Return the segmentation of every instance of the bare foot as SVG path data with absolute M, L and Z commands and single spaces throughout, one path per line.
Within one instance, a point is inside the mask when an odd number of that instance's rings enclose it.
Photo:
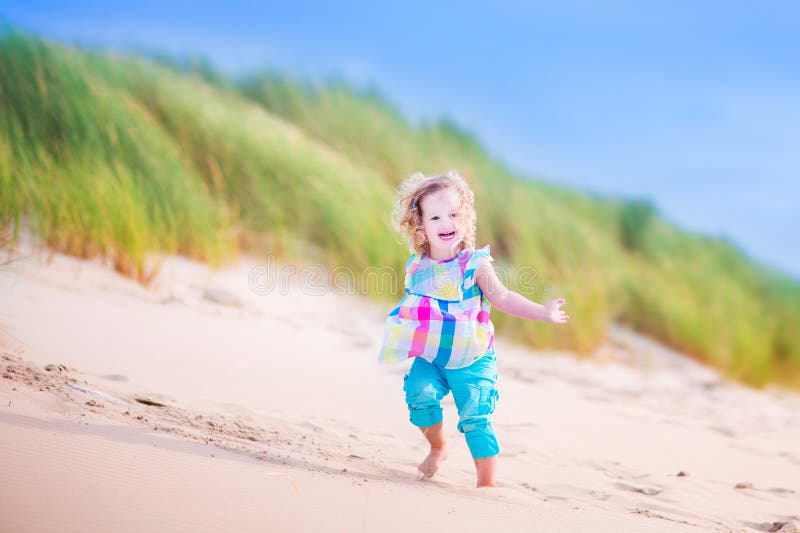
M 418 469 L 421 473 L 421 479 L 426 480 L 432 478 L 447 457 L 447 446 L 445 445 L 441 447 L 431 447 L 431 451 L 422 463 L 418 467 Z

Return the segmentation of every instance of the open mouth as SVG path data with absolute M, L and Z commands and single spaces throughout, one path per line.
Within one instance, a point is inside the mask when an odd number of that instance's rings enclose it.
M 442 240 L 447 241 L 454 239 L 455 237 L 456 232 L 454 230 L 453 232 L 445 233 L 440 233 L 439 236 Z

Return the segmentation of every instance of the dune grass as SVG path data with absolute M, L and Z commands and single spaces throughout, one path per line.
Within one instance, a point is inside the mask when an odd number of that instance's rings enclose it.
M 176 252 L 217 262 L 231 244 L 223 235 L 230 223 L 224 204 L 213 198 L 181 160 L 177 146 L 139 103 L 113 87 L 96 72 L 86 69 L 82 56 L 32 39 L 13 35 L 3 40 L 0 55 L 0 88 L 2 92 L 2 145 L 0 149 L 0 214 L 3 223 L 18 226 L 24 218 L 49 246 L 82 257 L 106 255 L 120 271 L 145 281 L 153 275 L 156 266 L 147 264 L 147 253 L 153 251 Z
M 360 91 L 339 80 L 318 84 L 274 73 L 258 73 L 236 80 L 228 79 L 202 60 L 182 64 L 170 59 L 79 50 L 11 31 L 0 39 L 0 226 L 14 230 L 25 223 L 50 247 L 83 257 L 105 257 L 119 270 L 146 283 L 158 270 L 158 257 L 175 252 L 217 264 L 242 249 L 298 262 L 319 262 L 330 268 L 344 266 L 359 274 L 370 268 L 392 267 L 399 279 L 407 254 L 391 230 L 388 218 L 395 185 L 418 169 L 429 174 L 455 168 L 468 178 L 476 194 L 479 245 L 487 242 L 510 287 L 539 302 L 561 295 L 568 300 L 571 324 L 558 328 L 493 313 L 500 334 L 539 347 L 556 347 L 588 353 L 604 341 L 609 322 L 617 319 L 715 366 L 734 377 L 757 386 L 776 381 L 798 387 L 800 381 L 800 283 L 758 265 L 726 240 L 690 234 L 668 223 L 648 202 L 592 196 L 510 172 L 471 135 L 449 120 L 412 125 L 374 90 Z M 399 296 L 381 289 L 378 278 L 357 276 L 358 290 L 388 303 Z

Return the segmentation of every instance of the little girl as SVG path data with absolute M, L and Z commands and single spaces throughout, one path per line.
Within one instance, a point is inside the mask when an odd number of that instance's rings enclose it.
M 460 416 L 458 430 L 464 434 L 477 470 L 477 487 L 495 487 L 496 463 L 500 448 L 490 420 L 499 395 L 495 387 L 497 381 L 496 358 L 494 352 L 494 327 L 489 318 L 491 306 L 518 317 L 561 324 L 570 319 L 560 307 L 567 303 L 561 298 L 539 305 L 506 288 L 498 278 L 492 265 L 489 245 L 475 250 L 476 218 L 473 192 L 456 171 L 450 171 L 447 175 L 430 177 L 417 173 L 404 180 L 398 189 L 393 216 L 394 227 L 404 238 L 412 254 L 406 264 L 404 297 L 387 318 L 380 358 L 382 362 L 395 362 L 415 358 L 404 379 L 404 390 L 411 423 L 418 426 L 430 444 L 430 453 L 418 467 L 421 479 L 430 480 L 447 456 L 447 445 L 444 438 L 440 400 L 451 390 Z

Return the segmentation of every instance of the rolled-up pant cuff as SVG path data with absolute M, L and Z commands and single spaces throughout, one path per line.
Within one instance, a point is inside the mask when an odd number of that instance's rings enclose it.
M 477 430 L 471 431 L 465 433 L 466 440 L 473 459 L 477 459 L 489 457 L 496 455 L 500 453 L 500 449 L 498 441 L 493 431 L 489 427 Z
M 410 408 L 410 421 L 415 425 L 421 427 L 428 427 L 439 423 L 443 421 L 442 409 L 441 407 L 413 408 Z

